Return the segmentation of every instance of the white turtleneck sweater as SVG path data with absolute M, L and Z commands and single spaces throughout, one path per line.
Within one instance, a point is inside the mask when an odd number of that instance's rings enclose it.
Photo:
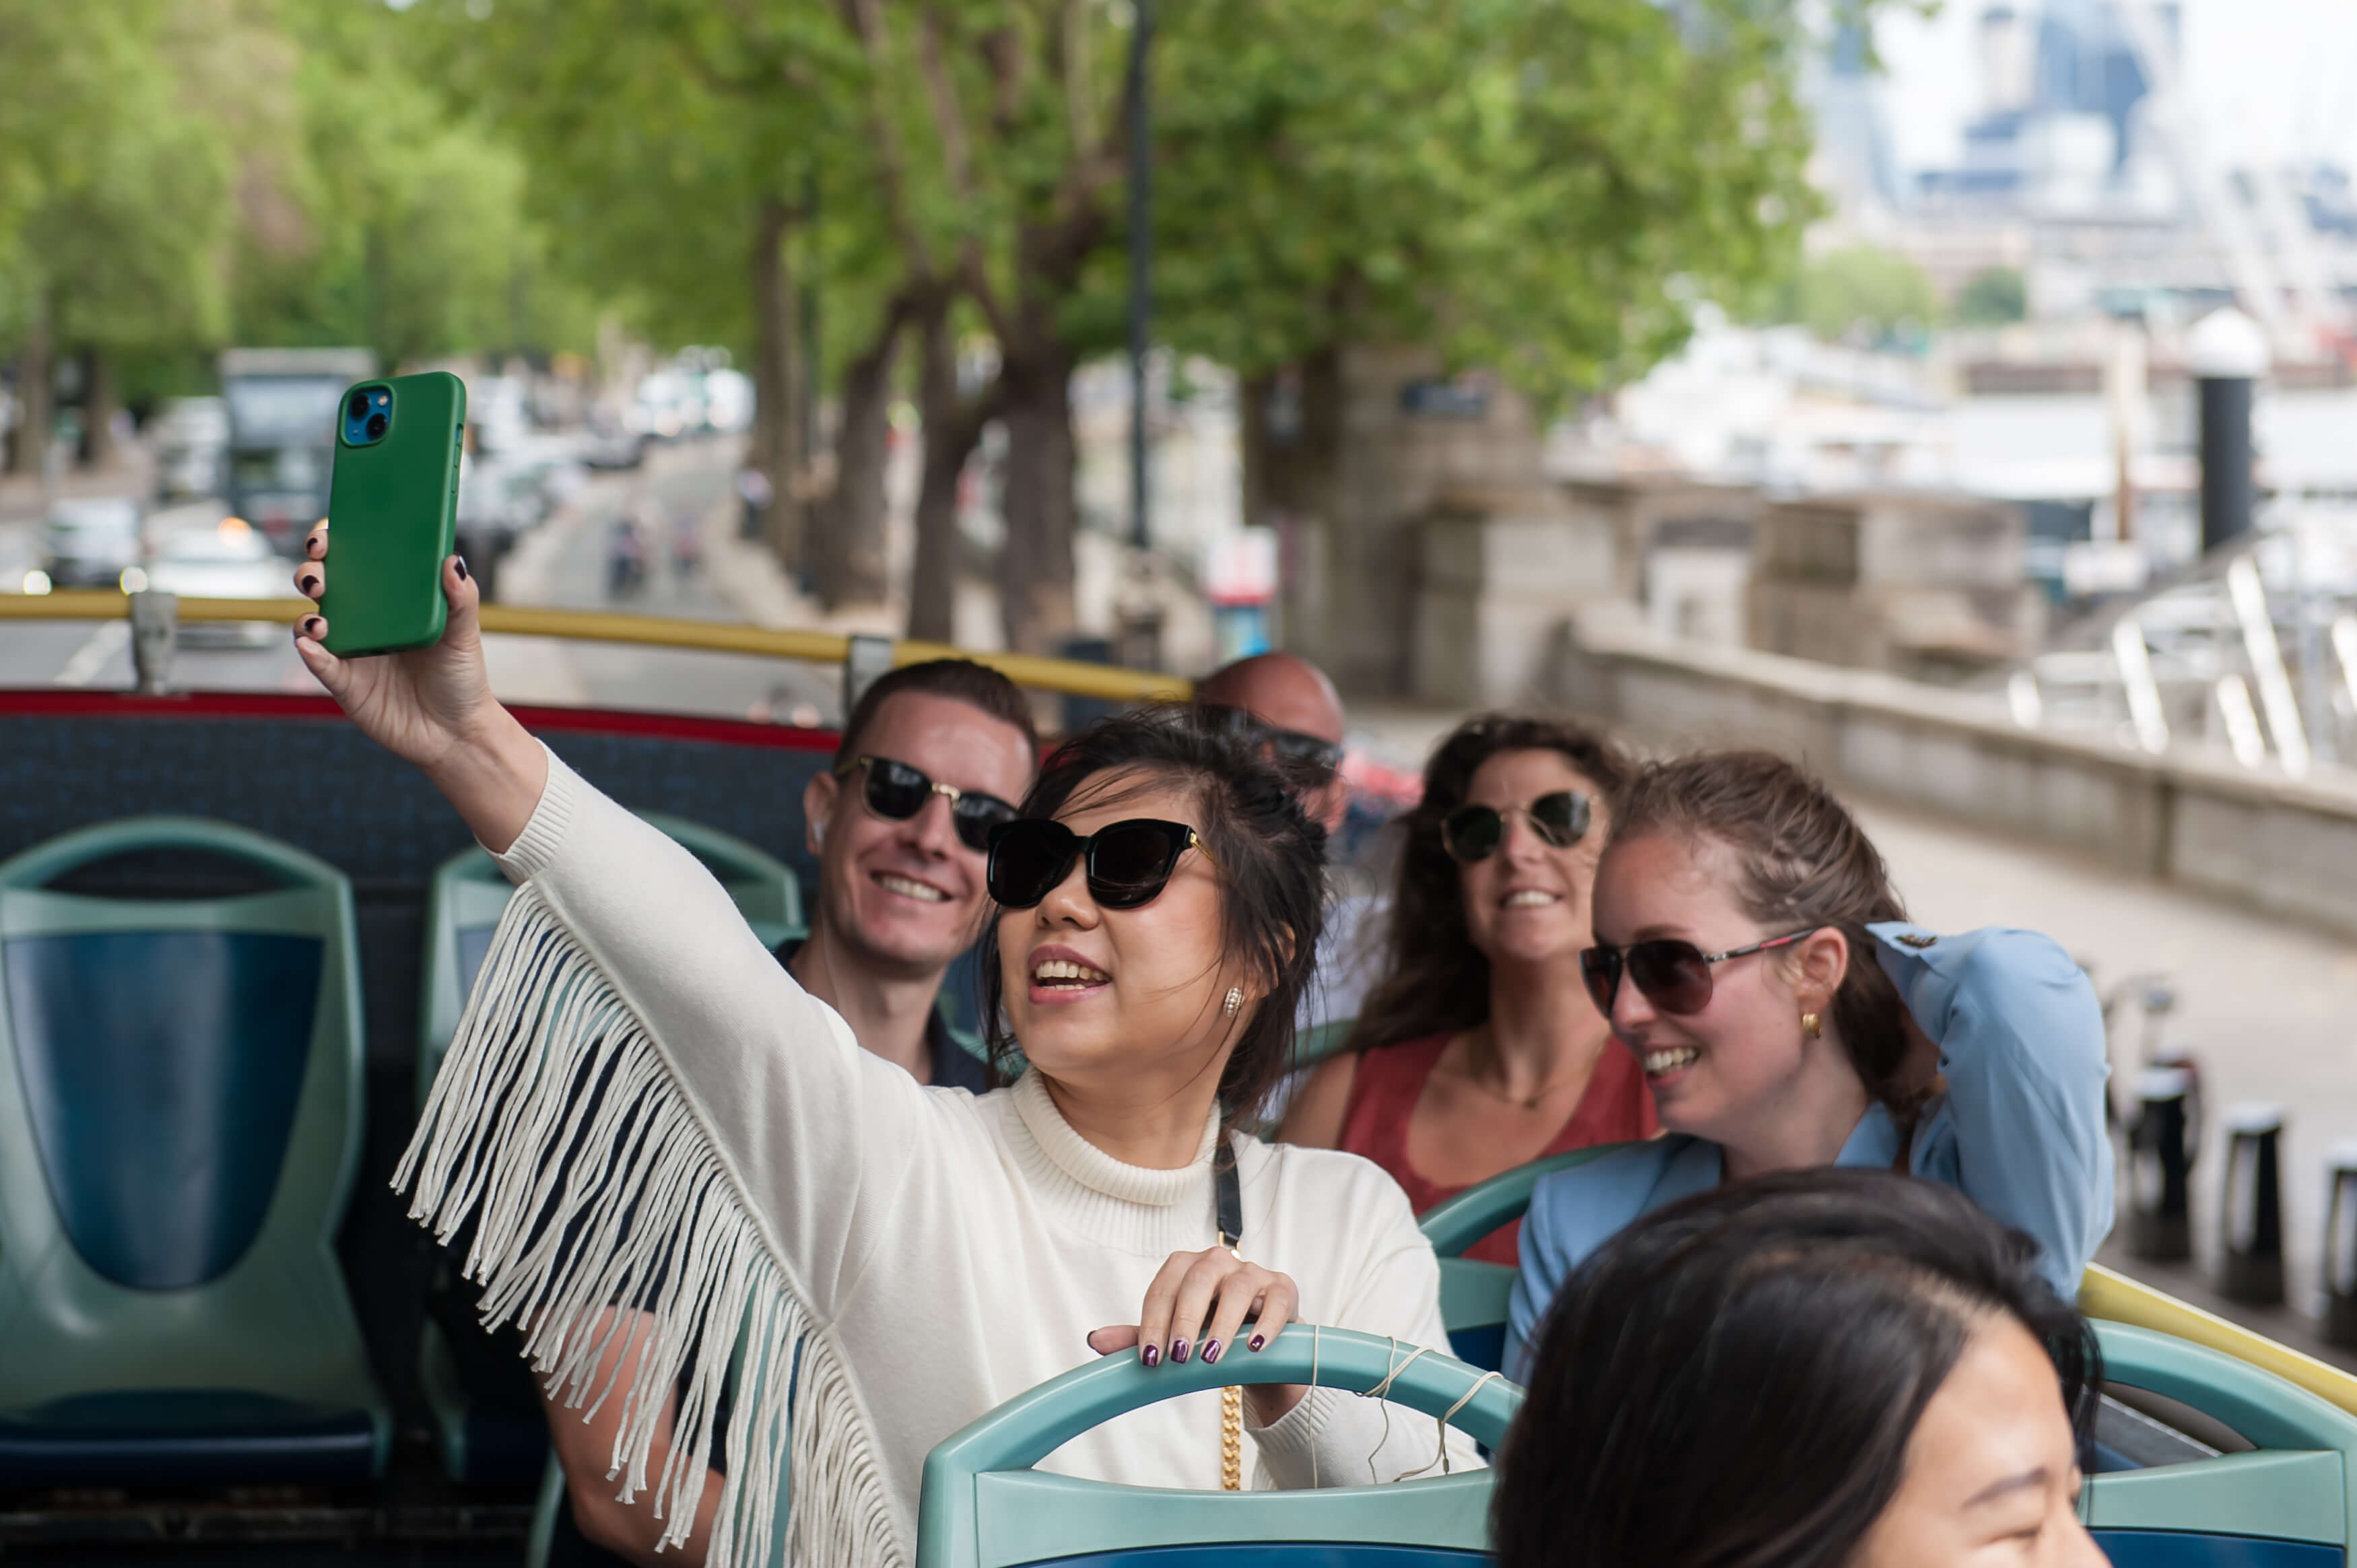
M 490 1172 L 480 1273 L 526 1299 L 577 1305 L 626 1298 L 615 1263 L 573 1265 L 537 1252 L 498 1187 L 549 1167 L 561 1092 L 519 1112 L 515 1097 L 601 1061 L 643 1089 L 645 1143 L 643 1201 L 657 1225 L 746 1238 L 744 1265 L 674 1266 L 673 1318 L 710 1298 L 716 1321 L 736 1319 L 739 1298 L 716 1295 L 746 1280 L 757 1309 L 773 1278 L 786 1302 L 770 1332 L 802 1341 L 802 1391 L 794 1402 L 794 1506 L 836 1545 L 795 1534 L 804 1557 L 855 1549 L 864 1561 L 904 1562 L 912 1551 L 921 1463 L 934 1444 L 1007 1399 L 1092 1359 L 1090 1330 L 1135 1321 L 1148 1284 L 1170 1253 L 1214 1245 L 1213 1120 L 1189 1166 L 1152 1170 L 1122 1164 L 1084 1140 L 1061 1118 L 1039 1073 L 984 1097 L 927 1087 L 860 1048 L 841 1016 L 801 990 L 745 925 L 725 892 L 689 854 L 597 792 L 551 754 L 547 786 L 532 822 L 500 863 L 521 887 L 485 972 L 412 1156 L 425 1163 L 417 1208 L 456 1224 L 469 1162 Z M 1352 1328 L 1446 1351 L 1436 1261 L 1400 1188 L 1359 1156 L 1236 1138 L 1246 1256 L 1296 1281 L 1302 1321 Z M 1327 1486 L 1384 1482 L 1437 1463 L 1432 1420 L 1329 1389 L 1250 1437 L 1260 1486 L 1303 1487 Z M 1148 1486 L 1216 1489 L 1222 1466 L 1220 1396 L 1205 1392 L 1140 1410 L 1073 1440 L 1044 1466 L 1079 1477 Z M 847 1454 L 830 1499 L 805 1496 L 805 1465 Z M 648 1372 L 648 1388 L 696 1364 L 683 1353 Z M 1478 1464 L 1469 1440 L 1452 1433 L 1451 1462 Z M 609 1214 L 585 1197 L 575 1215 Z

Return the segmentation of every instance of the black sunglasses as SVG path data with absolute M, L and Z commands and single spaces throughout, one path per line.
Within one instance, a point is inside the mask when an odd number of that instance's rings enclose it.
M 1271 725 L 1240 708 L 1207 703 L 1204 708 L 1224 733 L 1240 737 L 1279 757 L 1330 773 L 1339 769 L 1345 755 L 1343 745 L 1314 735 Z
M 1624 966 L 1631 981 L 1663 1013 L 1683 1016 L 1698 1013 L 1708 1004 L 1714 991 L 1713 966 L 1729 960 L 1781 948 L 1802 940 L 1822 928 L 1811 928 L 1744 947 L 1706 954 L 1691 942 L 1674 939 L 1654 939 L 1620 948 L 1599 946 L 1583 950 L 1579 962 L 1586 986 L 1599 1013 L 1610 1017 Z
M 1192 846 L 1216 865 L 1201 838 L 1189 825 L 1156 819 L 1132 819 L 1114 822 L 1088 836 L 1078 835 L 1060 822 L 1029 817 L 996 825 L 990 832 L 985 882 L 992 898 L 1011 909 L 1035 908 L 1067 877 L 1076 859 L 1084 855 L 1086 882 L 1092 897 L 1103 908 L 1127 909 L 1144 906 L 1161 894 L 1181 856 Z
M 916 816 L 934 794 L 949 800 L 953 825 L 960 842 L 976 853 L 987 852 L 992 828 L 1017 820 L 1017 808 L 987 793 L 963 790 L 933 781 L 924 773 L 906 764 L 887 758 L 860 755 L 836 770 L 840 776 L 863 768 L 866 776 L 863 796 L 867 808 L 880 817 L 904 822 Z
M 1442 843 L 1451 856 L 1464 865 L 1478 863 L 1497 851 L 1504 842 L 1506 813 L 1487 805 L 1469 804 L 1451 811 L 1442 822 Z M 1566 848 L 1585 835 L 1591 822 L 1592 810 L 1588 797 L 1574 789 L 1542 794 L 1526 807 L 1508 807 L 1507 811 L 1522 811 L 1544 843 L 1556 848 Z

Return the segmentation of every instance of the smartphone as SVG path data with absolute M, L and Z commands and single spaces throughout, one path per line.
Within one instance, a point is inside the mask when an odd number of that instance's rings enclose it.
M 454 550 L 456 511 L 466 412 L 465 383 L 449 372 L 432 371 L 357 383 L 345 391 L 339 408 L 328 515 L 332 542 L 320 612 L 329 624 L 325 646 L 341 658 L 416 650 L 439 640 L 446 626 L 447 606 L 441 582 L 442 564 Z

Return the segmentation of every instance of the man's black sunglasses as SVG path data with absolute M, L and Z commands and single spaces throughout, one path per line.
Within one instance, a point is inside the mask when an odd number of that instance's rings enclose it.
M 991 897 L 1001 905 L 1015 909 L 1035 908 L 1067 877 L 1076 859 L 1085 856 L 1085 875 L 1091 897 L 1103 908 L 1126 909 L 1148 904 L 1161 893 L 1187 849 L 1197 848 L 1216 867 L 1209 850 L 1191 826 L 1154 818 L 1119 821 L 1083 837 L 1053 819 L 1028 818 L 998 824 L 990 832 L 985 882 Z
M 906 764 L 888 758 L 860 755 L 835 770 L 840 776 L 865 769 L 864 799 L 868 809 L 883 819 L 904 822 L 916 816 L 935 794 L 948 798 L 956 835 L 966 847 L 978 853 L 986 853 L 992 828 L 1017 820 L 1017 808 L 988 793 L 963 790 L 933 781 L 924 773 Z
M 1271 725 L 1240 708 L 1207 704 L 1205 710 L 1226 733 L 1235 736 L 1278 757 L 1329 773 L 1339 770 L 1344 757 L 1344 746 L 1308 733 Z

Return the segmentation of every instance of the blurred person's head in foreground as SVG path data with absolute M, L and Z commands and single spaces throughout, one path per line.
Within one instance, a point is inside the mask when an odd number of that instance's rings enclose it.
M 892 670 L 869 685 L 847 717 L 831 768 L 812 779 L 803 794 L 806 844 L 820 865 L 811 948 L 821 971 L 851 968 L 901 979 L 934 978 L 979 937 L 987 899 L 985 875 L 988 830 L 1013 816 L 1036 773 L 1037 739 L 1028 702 L 1006 676 L 976 662 L 942 659 Z
M 1331 681 L 1318 667 L 1297 655 L 1278 651 L 1251 656 L 1224 665 L 1198 683 L 1194 700 L 1207 711 L 1225 711 L 1229 722 L 1267 753 L 1280 754 L 1288 763 L 1307 766 L 1311 778 L 1321 779 L 1303 794 L 1305 808 L 1329 835 L 1339 829 L 1348 811 L 1348 789 L 1340 774 L 1345 730 L 1344 708 Z
M 1529 1394 L 1501 1454 L 1491 1524 L 1501 1568 L 2090 1568 L 2105 1562 L 2077 1517 L 2080 1464 L 2101 1378 L 2100 1356 L 2085 1322 L 2036 1275 L 2034 1242 L 1998 1225 L 1956 1191 L 1884 1171 L 1815 1169 L 1733 1184 L 1648 1214 L 1597 1252 L 1567 1281 L 1541 1337 Z

